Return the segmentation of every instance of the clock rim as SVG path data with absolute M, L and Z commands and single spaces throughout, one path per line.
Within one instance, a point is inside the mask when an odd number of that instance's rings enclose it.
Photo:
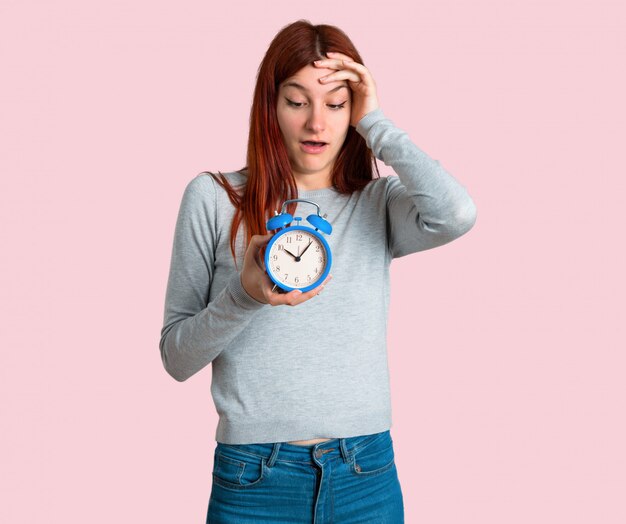
M 321 233 L 308 226 L 300 225 L 293 225 L 280 230 L 271 238 L 266 247 L 265 256 L 265 261 L 266 273 L 274 284 L 287 291 L 299 290 L 304 293 L 318 287 L 325 279 L 329 273 L 332 263 L 332 253 L 328 243 Z M 270 267 L 269 262 L 269 256 L 271 248 L 278 238 L 287 232 L 294 230 L 303 230 L 312 234 L 320 240 L 327 252 L 327 263 L 323 273 L 317 280 L 315 283 L 305 287 L 292 287 L 276 280 L 268 269 Z

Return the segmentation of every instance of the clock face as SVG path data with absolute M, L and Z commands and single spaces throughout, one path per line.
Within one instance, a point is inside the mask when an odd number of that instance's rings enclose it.
M 276 281 L 291 288 L 299 289 L 311 286 L 323 276 L 328 262 L 328 255 L 325 245 L 314 233 L 301 229 L 287 229 L 282 235 L 276 238 L 270 248 L 268 256 L 268 269 Z

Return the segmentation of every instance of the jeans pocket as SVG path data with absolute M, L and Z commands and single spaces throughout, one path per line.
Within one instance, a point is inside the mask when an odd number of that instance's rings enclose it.
M 365 442 L 362 446 L 357 446 L 350 462 L 350 469 L 353 474 L 360 477 L 372 476 L 380 474 L 389 470 L 394 466 L 395 460 L 393 445 L 389 432 L 383 432 L 378 436 L 369 441 Z
M 257 486 L 264 480 L 266 471 L 266 459 L 260 456 L 244 453 L 231 446 L 224 445 L 220 445 L 218 450 L 215 450 L 212 476 L 214 483 L 227 488 L 240 490 Z

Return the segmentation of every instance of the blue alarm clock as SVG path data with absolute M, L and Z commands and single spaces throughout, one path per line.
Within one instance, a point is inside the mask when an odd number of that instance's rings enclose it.
M 284 202 L 280 214 L 276 211 L 276 215 L 268 221 L 266 227 L 268 231 L 278 230 L 269 241 L 265 249 L 265 266 L 267 274 L 277 287 L 287 292 L 297 289 L 303 292 L 313 289 L 322 283 L 330 271 L 332 260 L 331 249 L 322 234 L 330 235 L 332 231 L 332 225 L 320 215 L 319 206 L 313 201 L 301 199 L 292 199 Z M 294 217 L 285 211 L 286 205 L 292 202 L 304 202 L 314 205 L 317 209 L 317 214 L 311 214 L 305 220 L 314 227 L 300 225 L 301 217 Z M 289 225 L 295 220 L 297 225 Z

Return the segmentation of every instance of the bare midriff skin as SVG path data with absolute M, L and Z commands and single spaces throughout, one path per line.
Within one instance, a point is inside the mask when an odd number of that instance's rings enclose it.
M 288 442 L 289 444 L 300 445 L 313 445 L 321 442 L 325 442 L 333 439 L 329 438 L 319 438 L 317 439 L 306 440 L 296 441 L 292 441 Z

